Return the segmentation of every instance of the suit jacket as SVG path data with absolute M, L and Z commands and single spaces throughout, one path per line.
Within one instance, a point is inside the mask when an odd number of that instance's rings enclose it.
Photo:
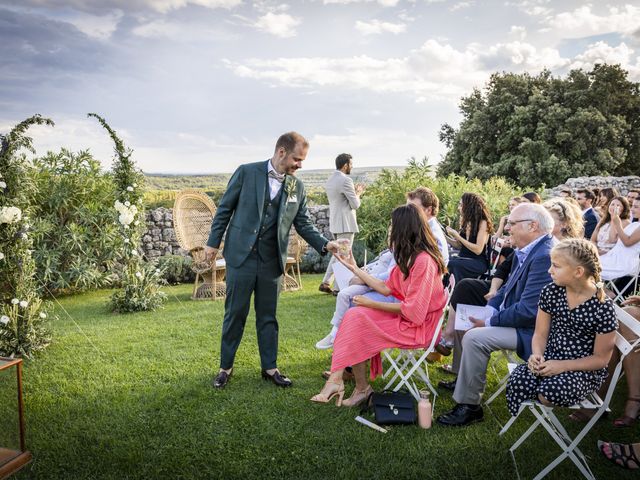
M 598 217 L 593 208 L 589 208 L 583 215 L 584 224 L 585 231 L 585 235 L 584 235 L 586 239 L 590 239 L 597 225 L 598 221 Z
M 207 245 L 218 249 L 224 234 L 227 229 L 223 253 L 226 263 L 232 267 L 238 268 L 245 261 L 256 242 L 261 224 L 267 190 L 267 160 L 248 164 L 241 165 L 233 174 L 221 199 L 214 217 Z M 278 240 L 279 262 L 283 272 L 286 261 L 290 230 L 293 223 L 298 234 L 317 251 L 321 252 L 328 240 L 319 233 L 308 215 L 305 190 L 302 181 L 291 175 L 287 175 L 283 184 L 284 190 L 281 197 L 278 216 Z
M 336 170 L 326 183 L 325 187 L 330 206 L 330 230 L 333 234 L 350 232 L 357 233 L 359 230 L 356 218 L 356 210 L 360 205 L 360 201 L 355 191 L 353 180 L 341 171 Z
M 518 263 L 517 257 L 514 257 L 511 273 L 507 281 L 498 291 L 496 295 L 487 304 L 498 310 L 504 302 L 504 308 L 492 316 L 490 320 L 491 326 L 510 327 L 517 329 L 518 343 L 517 353 L 523 359 L 527 360 L 531 353 L 531 340 L 534 332 L 540 294 L 543 287 L 552 281 L 549 272 L 550 264 L 550 251 L 553 246 L 553 238 L 549 235 L 536 244 L 526 258 L 523 264 L 517 267 Z

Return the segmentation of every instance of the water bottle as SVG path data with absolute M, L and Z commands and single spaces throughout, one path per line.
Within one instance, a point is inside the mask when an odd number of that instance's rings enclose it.
M 425 429 L 429 429 L 432 424 L 432 406 L 429 400 L 429 391 L 425 390 L 422 390 L 418 393 L 420 394 L 420 399 L 418 403 L 418 423 L 421 428 Z

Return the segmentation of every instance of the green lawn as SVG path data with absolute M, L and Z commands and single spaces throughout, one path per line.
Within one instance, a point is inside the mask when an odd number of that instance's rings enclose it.
M 105 307 L 110 291 L 95 292 L 62 299 L 58 308 L 59 319 L 53 325 L 54 343 L 25 368 L 25 385 L 28 445 L 36 460 L 16 478 L 94 479 L 203 478 L 422 478 L 515 478 L 515 472 L 508 448 L 532 421 L 527 413 L 502 439 L 497 436 L 499 426 L 494 416 L 486 410 L 485 422 L 463 429 L 396 427 L 384 435 L 354 422 L 357 410 L 310 403 L 309 398 L 322 388 L 321 371 L 330 365 L 330 352 L 316 350 L 313 346 L 327 331 L 334 304 L 333 298 L 316 292 L 321 276 L 304 276 L 305 290 L 280 296 L 280 368 L 295 381 L 293 389 L 279 389 L 261 379 L 254 324 L 250 316 L 230 384 L 222 391 L 215 391 L 210 384 L 217 367 L 223 302 L 190 302 L 190 285 L 167 288 L 170 298 L 165 308 L 157 312 L 128 315 L 111 315 Z M 604 419 L 581 444 L 598 478 L 632 478 L 629 473 L 602 460 L 594 445 L 597 438 L 631 441 L 637 429 L 616 430 Z M 531 478 L 560 452 L 542 431 L 537 433 L 518 450 L 519 467 L 525 478 Z M 565 461 L 552 478 L 579 478 L 579 473 L 570 461 Z M 449 394 L 443 392 L 435 406 L 438 414 L 453 406 Z M 494 403 L 494 412 L 502 423 L 508 416 L 503 398 Z M 620 414 L 622 394 L 616 396 L 613 413 Z M 435 380 L 448 376 L 432 366 Z M 496 378 L 490 377 L 489 392 L 495 388 Z M 381 379 L 374 386 L 383 387 Z

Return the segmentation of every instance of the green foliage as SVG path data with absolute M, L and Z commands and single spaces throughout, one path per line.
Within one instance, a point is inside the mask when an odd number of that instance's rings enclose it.
M 460 107 L 463 118 L 458 131 L 446 124 L 442 126 L 439 139 L 450 149 L 438 168 L 438 176 L 453 174 L 486 180 L 494 176 L 500 176 L 518 183 L 538 187 L 563 183 L 570 177 L 596 175 L 636 175 L 640 167 L 640 85 L 627 79 L 627 72 L 617 65 L 596 65 L 592 71 L 572 70 L 565 79 L 552 77 L 547 70 L 538 75 L 503 73 L 493 74 L 484 92 L 475 90 L 467 97 L 462 98 Z
M 119 312 L 131 312 L 153 310 L 159 307 L 167 297 L 160 290 L 160 277 L 153 266 L 145 264 L 140 255 L 139 248 L 144 226 L 144 207 L 143 201 L 144 177 L 141 171 L 137 169 L 131 157 L 133 153 L 131 149 L 126 148 L 122 141 L 104 119 L 96 114 L 90 112 L 89 117 L 94 117 L 107 130 L 115 145 L 115 157 L 113 167 L 113 178 L 115 190 L 114 196 L 115 200 L 114 207 L 119 212 L 118 219 L 120 230 L 121 242 L 117 251 L 119 263 L 124 266 L 120 271 L 119 277 L 121 289 L 115 292 L 112 297 L 110 305 L 113 310 Z
M 58 153 L 49 152 L 46 156 L 34 160 L 33 176 L 36 190 L 32 203 L 34 207 L 33 223 L 34 255 L 39 279 L 50 293 L 62 291 L 80 291 L 108 286 L 113 279 L 110 273 L 116 260 L 116 247 L 120 242 L 120 231 L 114 222 L 112 206 L 115 200 L 112 177 L 102 172 L 99 163 L 86 151 L 75 153 L 63 149 Z
M 502 178 L 492 178 L 484 182 L 479 179 L 468 180 L 460 176 L 452 175 L 433 179 L 432 170 L 426 158 L 420 161 L 410 160 L 408 168 L 401 174 L 395 171 L 383 171 L 376 182 L 367 188 L 362 197 L 362 203 L 358 213 L 358 221 L 360 229 L 358 237 L 366 242 L 368 249 L 377 253 L 386 247 L 387 231 L 393 209 L 406 202 L 406 193 L 420 186 L 428 187 L 433 190 L 440 200 L 440 211 L 437 217 L 441 224 L 457 228 L 459 222 L 458 203 L 464 191 L 477 193 L 485 199 L 496 222 L 499 216 L 506 213 L 509 198 L 522 192 Z
M 179 255 L 165 255 L 158 258 L 157 263 L 157 267 L 162 273 L 162 277 L 168 284 L 189 283 L 195 281 L 195 274 L 191 268 L 192 258 Z
M 20 152 L 21 148 L 33 152 L 32 140 L 24 134 L 31 125 L 54 125 L 51 120 L 35 115 L 20 123 L 5 135 L 0 135 L 0 325 L 0 356 L 30 356 L 35 352 L 45 347 L 50 341 L 46 320 L 50 306 L 40 299 L 35 275 L 36 271 L 35 263 L 32 257 L 33 241 L 30 231 L 30 218 L 32 214 L 31 201 L 35 193 L 35 187 L 30 174 L 32 167 L 25 154 Z

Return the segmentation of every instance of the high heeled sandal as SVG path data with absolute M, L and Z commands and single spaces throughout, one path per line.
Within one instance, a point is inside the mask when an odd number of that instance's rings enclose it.
M 351 395 L 348 399 L 344 400 L 343 405 L 347 407 L 352 407 L 357 406 L 366 401 L 370 394 L 373 393 L 373 388 L 369 385 L 363 390 L 354 389 Z
M 635 417 L 628 416 L 626 414 L 618 418 L 613 421 L 613 426 L 619 428 L 624 428 L 633 426 L 636 422 L 639 416 L 640 416 L 640 412 L 638 412 Z M 628 398 L 626 402 L 633 402 L 640 405 L 640 398 Z
M 626 469 L 637 470 L 640 466 L 640 461 L 636 455 L 633 446 L 634 445 L 609 442 L 605 442 L 598 440 L 597 444 L 600 451 L 608 460 Z M 605 453 L 604 448 L 608 444 L 611 451 L 609 456 Z M 631 461 L 636 465 L 629 465 Z
M 311 401 L 319 403 L 328 403 L 336 396 L 338 397 L 336 402 L 336 406 L 340 407 L 342 405 L 344 393 L 344 383 L 340 382 L 340 383 L 328 380 L 319 394 L 317 394 L 310 399 Z M 337 385 L 337 389 L 333 389 L 332 391 L 326 392 L 325 391 L 330 384 Z

